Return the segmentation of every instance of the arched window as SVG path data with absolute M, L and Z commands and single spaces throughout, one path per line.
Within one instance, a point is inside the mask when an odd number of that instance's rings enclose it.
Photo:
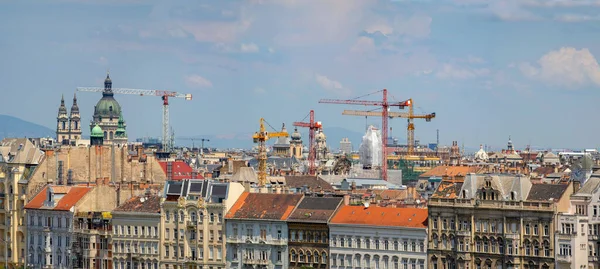
M 111 130 L 110 135 L 110 140 L 113 140 L 114 136 L 114 134 Z
M 108 139 L 108 135 L 107 131 L 104 131 L 104 138 L 105 140 Z
M 179 212 L 179 221 L 183 222 L 185 219 L 183 216 L 183 210 L 182 210 L 180 211 Z
M 305 258 L 304 253 L 301 249 L 299 252 L 299 260 L 297 261 L 301 262 L 305 262 Z
M 319 261 L 320 263 L 319 254 L 316 250 L 314 253 L 314 263 L 319 263 Z
M 292 262 L 295 262 L 296 260 L 296 254 L 295 250 L 291 250 L 291 253 L 290 251 L 291 258 L 290 258 Z
M 313 262 L 312 261 L 311 255 L 312 256 L 310 251 L 307 251 L 306 256 L 307 254 L 307 262 L 309 263 Z
M 215 213 L 210 213 L 210 222 L 215 222 Z
M 197 220 L 196 216 L 196 212 L 194 211 L 193 210 L 190 214 L 191 216 L 191 220 L 192 222 L 196 222 Z

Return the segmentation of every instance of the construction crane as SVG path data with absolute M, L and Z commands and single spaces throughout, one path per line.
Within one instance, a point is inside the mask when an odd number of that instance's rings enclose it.
M 309 153 L 308 157 L 309 167 L 309 175 L 315 175 L 316 171 L 315 162 L 316 157 L 315 140 L 315 133 L 317 129 L 323 128 L 321 122 L 314 122 L 314 110 L 310 110 L 309 122 L 293 122 L 293 126 L 309 128 Z
M 253 142 L 258 144 L 258 176 L 259 186 L 263 187 L 266 183 L 266 172 L 267 158 L 266 141 L 271 138 L 278 137 L 289 137 L 289 134 L 286 132 L 272 132 L 270 133 L 266 131 L 264 123 L 265 123 L 264 118 L 260 118 L 260 128 L 259 132 L 254 133 L 253 138 Z
M 433 117 L 434 119 L 436 115 L 435 113 L 425 114 L 419 114 L 415 115 L 413 110 L 414 104 L 412 99 L 409 99 L 404 102 L 409 108 L 409 112 L 388 112 L 388 118 L 408 118 L 407 133 L 407 155 L 411 157 L 414 153 L 415 142 L 414 137 L 414 119 L 424 119 L 429 123 Z M 364 111 L 348 110 L 344 110 L 342 115 L 361 116 L 370 116 L 381 117 L 383 114 L 383 112 L 375 111 Z
M 107 75 L 104 88 L 100 87 L 77 87 L 77 91 L 84 92 L 101 92 L 112 96 L 114 93 L 123 94 L 132 94 L 142 96 L 160 96 L 163 101 L 163 112 L 162 141 L 163 151 L 168 152 L 172 150 L 172 146 L 169 130 L 169 98 L 182 98 L 186 100 L 192 100 L 192 94 L 184 94 L 176 92 L 163 90 L 132 89 L 124 88 L 112 88 L 112 83 L 108 73 Z
M 398 107 L 401 109 L 407 106 L 407 101 L 389 103 L 387 96 L 387 88 L 382 90 L 371 94 L 382 92 L 383 96 L 382 101 L 374 101 L 358 100 L 357 98 L 348 100 L 330 99 L 321 99 L 318 103 L 341 104 L 361 105 L 370 106 L 378 106 L 382 108 L 382 135 L 383 139 L 382 148 L 382 164 L 381 168 L 382 178 L 387 181 L 387 149 L 388 127 L 389 107 Z

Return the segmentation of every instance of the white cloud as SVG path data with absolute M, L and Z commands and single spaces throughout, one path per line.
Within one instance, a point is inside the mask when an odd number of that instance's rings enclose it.
M 254 53 L 259 52 L 259 48 L 256 44 L 252 43 L 247 43 L 249 44 L 242 43 L 240 46 L 240 51 L 246 53 Z
M 348 96 L 352 91 L 344 87 L 343 86 L 340 82 L 331 79 L 326 76 L 318 74 L 316 74 L 315 77 L 316 82 L 324 89 L 338 95 L 343 96 Z
M 570 88 L 591 84 L 600 85 L 600 66 L 595 58 L 587 48 L 579 50 L 572 47 L 564 47 L 558 50 L 552 51 L 543 56 L 538 60 L 537 64 L 523 63 L 519 65 L 520 71 L 527 77 L 545 82 L 552 85 L 560 86 Z
M 451 64 L 443 64 L 436 74 L 436 77 L 442 79 L 472 79 L 484 76 L 490 75 L 490 70 L 486 68 L 472 68 L 459 66 Z
M 254 93 L 259 94 L 265 94 L 267 91 L 263 88 L 258 87 L 260 88 L 255 88 L 254 91 Z
M 581 22 L 592 21 L 596 21 L 600 20 L 600 16 L 593 16 L 578 14 L 562 14 L 564 15 L 559 15 L 555 16 L 555 20 L 563 22 Z
M 199 75 L 193 74 L 194 75 L 189 75 L 185 77 L 185 81 L 186 83 L 189 87 L 198 88 L 208 88 L 212 87 L 212 82 L 205 78 Z

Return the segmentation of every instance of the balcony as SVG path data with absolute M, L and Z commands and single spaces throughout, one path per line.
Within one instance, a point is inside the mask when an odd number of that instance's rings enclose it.
M 519 234 L 510 233 L 510 235 L 508 232 L 506 235 L 505 233 L 505 238 L 507 239 L 518 240 L 519 238 Z
M 471 236 L 471 231 L 464 231 L 460 230 L 455 233 L 459 236 Z
M 599 257 L 600 256 L 588 256 L 588 261 L 593 262 L 598 262 L 600 260 Z
M 242 243 L 243 241 L 241 237 L 227 237 L 226 240 L 227 243 Z
M 444 198 L 430 198 L 428 205 L 437 206 L 459 208 L 471 208 L 515 210 L 524 211 L 522 210 L 533 211 L 541 211 L 552 212 L 555 206 L 553 202 L 512 201 L 485 200 Z
M 560 262 L 571 263 L 572 258 L 571 256 L 563 255 L 557 255 L 556 258 L 557 256 L 557 261 Z
M 594 235 L 588 234 L 588 240 L 594 241 L 598 241 L 600 237 L 599 235 Z
M 269 260 L 250 259 L 249 259 L 245 259 L 243 260 L 244 264 L 255 265 L 267 265 L 269 264 Z
M 197 226 L 197 222 L 195 221 L 190 221 L 192 220 L 188 221 L 187 220 L 186 224 L 188 228 L 196 228 Z
M 575 237 L 573 236 L 575 235 L 568 233 L 558 233 L 557 236 L 559 240 L 570 240 Z

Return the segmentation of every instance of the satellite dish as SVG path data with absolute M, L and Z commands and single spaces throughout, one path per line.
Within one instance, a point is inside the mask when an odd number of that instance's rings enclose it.
M 365 208 L 368 208 L 369 206 L 369 202 L 364 202 L 363 204 Z

